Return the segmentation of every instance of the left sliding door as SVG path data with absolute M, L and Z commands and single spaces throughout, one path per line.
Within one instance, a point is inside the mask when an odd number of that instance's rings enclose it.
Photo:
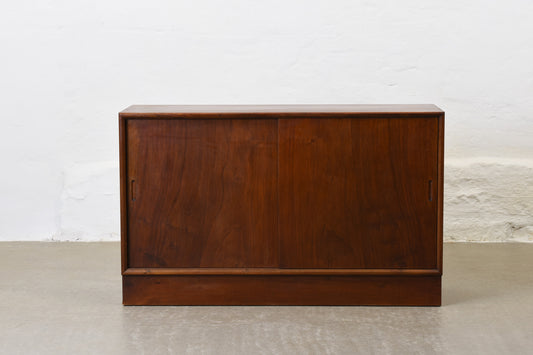
M 127 243 L 128 267 L 139 268 L 203 268 L 278 267 L 279 253 L 278 229 L 277 158 L 277 119 L 142 119 L 127 119 L 127 185 L 128 230 Z

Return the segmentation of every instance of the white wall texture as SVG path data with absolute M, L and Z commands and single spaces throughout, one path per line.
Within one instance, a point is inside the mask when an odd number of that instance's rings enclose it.
M 445 239 L 449 241 L 533 241 L 533 2 L 529 0 L 368 1 L 270 0 L 179 1 L 167 0 L 126 0 L 106 1 L 23 0 L 4 3 L 0 15 L 0 89 L 1 111 L 0 142 L 0 240 L 119 240 L 118 135 L 117 113 L 130 104 L 343 103 L 435 103 L 446 111 Z

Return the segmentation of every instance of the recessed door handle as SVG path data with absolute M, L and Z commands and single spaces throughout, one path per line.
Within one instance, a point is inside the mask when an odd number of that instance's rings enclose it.
M 432 187 L 432 180 L 429 180 L 428 185 L 428 197 L 429 201 L 432 201 L 433 200 Z
M 135 180 L 133 179 L 131 179 L 130 185 L 130 189 L 131 201 L 135 201 L 136 200 L 135 191 Z

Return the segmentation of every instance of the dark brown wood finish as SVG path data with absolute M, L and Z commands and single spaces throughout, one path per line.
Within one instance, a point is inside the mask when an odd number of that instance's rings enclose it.
M 130 267 L 273 267 L 278 265 L 277 186 L 277 120 L 146 120 L 134 119 L 128 121 L 128 169 L 130 189 L 134 195 L 128 200 L 129 212 L 128 258 Z
M 436 230 L 437 238 L 437 267 L 442 276 L 443 270 L 443 218 L 444 172 L 444 132 L 445 128 L 444 121 L 444 112 L 438 116 L 439 126 L 438 153 L 437 161 L 438 167 L 438 184 L 437 201 L 437 232 Z
M 444 113 L 434 105 L 237 105 L 175 106 L 132 106 L 120 113 L 121 209 L 123 303 L 131 305 L 197 304 L 266 305 L 326 304 L 337 305 L 439 305 L 442 269 L 442 216 L 444 137 Z
M 128 222 L 127 203 L 128 199 L 127 188 L 128 175 L 127 168 L 127 156 L 126 156 L 128 147 L 126 137 L 126 119 L 122 117 L 119 117 L 119 138 L 120 172 L 120 199 L 121 221 L 120 225 L 121 227 L 121 269 L 123 274 L 128 267 L 127 247 L 128 229 Z
M 424 276 L 416 277 L 394 276 L 281 276 L 272 275 L 258 276 L 231 276 L 226 275 L 212 276 L 177 276 L 123 276 L 124 305 L 388 305 L 411 306 L 438 306 L 441 302 L 441 283 L 440 276 Z
M 341 275 L 360 276 L 389 276 L 393 275 L 414 276 L 435 276 L 441 273 L 436 269 L 361 269 L 356 269 L 324 268 L 318 269 L 302 268 L 298 269 L 278 268 L 129 268 L 122 274 L 127 275 L 224 275 L 299 275 L 303 276 L 316 275 L 322 275 L 337 276 Z
M 435 233 L 437 220 L 436 208 L 437 180 L 437 157 L 438 119 L 433 118 L 311 119 L 280 119 L 280 220 L 281 266 L 292 268 L 414 268 L 433 269 L 437 268 L 435 256 L 437 252 Z

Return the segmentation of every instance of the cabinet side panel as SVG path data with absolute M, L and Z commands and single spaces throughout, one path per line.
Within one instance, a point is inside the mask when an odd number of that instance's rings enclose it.
M 127 120 L 119 115 L 119 151 L 120 173 L 120 214 L 121 222 L 120 220 L 121 250 L 121 266 L 122 274 L 128 268 L 127 257 L 127 234 L 128 219 L 127 212 L 128 208 L 127 203 L 127 140 L 126 132 L 127 132 L 126 124 Z
M 289 268 L 410 268 L 433 269 L 437 268 L 437 167 L 438 119 L 434 117 L 327 119 L 280 119 L 279 157 L 281 266 Z
M 132 192 L 128 200 L 129 212 L 129 242 L 128 251 L 130 267 L 278 267 L 277 180 L 277 121 L 272 119 L 251 119 L 197 120 L 175 119 L 158 120 L 128 119 L 128 183 Z
M 438 120 L 439 124 L 438 161 L 438 189 L 437 202 L 438 206 L 437 217 L 437 267 L 442 274 L 443 271 L 443 212 L 444 178 L 444 157 L 445 147 L 444 143 L 445 133 L 445 124 L 444 113 L 442 113 Z

